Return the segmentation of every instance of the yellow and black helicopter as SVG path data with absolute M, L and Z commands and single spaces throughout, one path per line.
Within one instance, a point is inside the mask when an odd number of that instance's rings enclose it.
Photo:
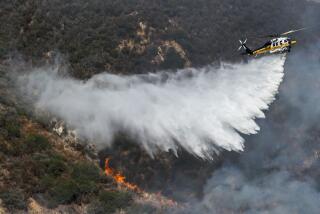
M 300 28 L 302 29 L 291 30 L 280 34 L 276 34 L 268 35 L 260 37 L 258 38 L 272 38 L 272 39 L 265 43 L 262 47 L 252 50 L 246 45 L 247 39 L 243 41 L 239 40 L 239 41 L 241 45 L 238 50 L 244 49 L 245 51 L 246 52 L 242 53 L 243 55 L 258 56 L 258 55 L 270 53 L 270 54 L 283 53 L 289 52 L 291 51 L 291 47 L 297 43 L 297 41 L 288 37 L 285 36 L 299 31 L 305 30 L 308 28 Z

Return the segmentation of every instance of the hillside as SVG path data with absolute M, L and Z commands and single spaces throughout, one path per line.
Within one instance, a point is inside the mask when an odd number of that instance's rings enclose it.
M 87 210 L 92 210 L 107 209 L 112 212 L 119 208 L 124 208 L 131 204 L 132 197 L 131 193 L 124 190 L 120 190 L 114 182 L 110 178 L 106 177 L 103 171 L 99 167 L 96 160 L 89 157 L 85 147 L 74 145 L 75 141 L 71 136 L 62 138 L 55 134 L 48 131 L 45 125 L 31 118 L 18 104 L 17 98 L 12 90 L 12 83 L 9 78 L 4 74 L 6 67 L 0 67 L 0 89 L 1 93 L 0 108 L 0 196 L 1 200 L 0 207 L 0 213 L 15 213 L 19 210 L 28 210 L 29 213 L 48 213 L 52 212 L 73 213 L 78 213 Z M 71 204 L 66 207 L 65 204 Z M 99 213 L 94 211 L 90 213 Z
M 33 64 L 48 60 L 58 54 L 69 64 L 74 75 L 81 78 L 86 78 L 95 73 L 106 71 L 117 73 L 138 73 L 164 69 L 198 66 L 221 60 L 233 60 L 240 59 L 237 50 L 239 38 L 256 35 L 261 35 L 284 31 L 303 26 L 317 24 L 307 21 L 310 16 L 318 15 L 319 6 L 315 3 L 296 0 L 279 1 L 275 0 L 267 1 L 261 0 L 253 1 L 245 0 L 240 2 L 234 0 L 220 1 L 216 0 L 150 1 L 141 0 L 135 1 L 126 0 L 110 1 L 93 0 L 89 2 L 81 0 L 72 0 L 67 2 L 60 0 L 46 1 L 38 0 L 16 1 L 2 0 L 0 4 L 0 21 L 2 25 L 0 31 L 0 56 L 3 60 L 8 56 L 17 55 Z M 263 44 L 265 39 L 260 40 L 253 40 L 251 45 Z
M 37 115 L 32 106 L 16 93 L 11 73 L 10 65 L 17 67 L 19 63 L 29 68 L 45 65 L 59 64 L 66 67 L 71 76 L 84 80 L 104 71 L 115 74 L 137 74 L 189 67 L 198 67 L 223 61 L 239 61 L 243 60 L 237 51 L 239 45 L 238 38 L 249 37 L 249 46 L 255 47 L 266 41 L 252 36 L 268 34 L 316 24 L 313 20 L 320 20 L 320 4 L 311 1 L 295 0 L 269 0 L 242 1 L 230 0 L 221 1 L 215 0 L 93 0 L 89 1 L 79 0 L 1 0 L 0 5 L 0 174 L 0 213 L 32 212 L 93 213 L 117 212 L 138 213 L 144 211 L 148 213 L 164 211 L 167 207 L 167 197 L 182 203 L 187 200 L 201 197 L 203 193 L 202 187 L 214 170 L 221 165 L 222 158 L 218 157 L 211 162 L 198 159 L 182 149 L 178 150 L 178 157 L 172 152 L 160 152 L 153 157 L 134 143 L 125 133 L 121 133 L 114 139 L 114 146 L 98 151 L 86 144 L 82 144 L 68 131 L 60 135 L 50 118 Z M 136 184 L 146 192 L 136 192 L 117 184 L 111 176 L 106 176 L 104 170 L 106 158 L 111 158 L 111 166 L 123 173 L 127 180 Z M 307 44 L 317 39 L 319 34 L 298 34 L 299 42 Z M 156 194 L 164 201 L 163 207 L 152 204 L 160 198 L 152 198 L 149 204 L 147 191 Z

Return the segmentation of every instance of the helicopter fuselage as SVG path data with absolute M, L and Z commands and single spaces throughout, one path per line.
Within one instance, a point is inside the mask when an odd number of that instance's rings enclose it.
M 238 49 L 239 51 L 244 48 L 245 52 L 241 54 L 243 55 L 247 55 L 256 56 L 263 54 L 269 53 L 270 54 L 281 53 L 290 52 L 292 46 L 296 44 L 298 42 L 295 40 L 290 39 L 292 38 L 287 37 L 287 35 L 301 31 L 302 31 L 306 30 L 311 28 L 309 27 L 305 27 L 303 28 L 290 30 L 286 32 L 279 34 L 271 34 L 264 36 L 260 36 L 256 38 L 272 38 L 272 39 L 265 43 L 262 47 L 252 50 L 246 45 L 247 38 L 244 41 L 240 40 L 239 41 L 241 45 Z
M 240 40 L 241 45 L 239 49 L 240 51 L 240 48 L 244 48 L 246 52 L 242 54 L 256 56 L 264 54 L 274 54 L 281 53 L 290 52 L 292 45 L 294 45 L 298 42 L 295 40 L 290 39 L 292 38 L 286 37 L 276 37 L 278 38 L 274 38 L 265 43 L 262 47 L 252 50 L 246 46 L 246 40 L 243 42 Z
M 279 53 L 290 52 L 292 45 L 296 44 L 297 43 L 296 41 L 291 39 L 288 37 L 277 37 L 279 38 L 275 38 L 269 41 L 263 46 L 257 49 L 253 50 L 251 54 L 249 55 L 258 55 L 268 53 L 272 54 Z

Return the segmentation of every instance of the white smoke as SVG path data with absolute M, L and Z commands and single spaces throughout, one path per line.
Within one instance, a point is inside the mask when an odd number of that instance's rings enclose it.
M 248 145 L 247 150 L 238 155 L 225 156 L 222 164 L 216 168 L 204 187 L 202 199 L 193 201 L 191 205 L 192 209 L 182 213 L 198 214 L 213 213 L 243 213 L 247 214 L 258 213 L 273 213 L 277 214 L 300 213 L 317 214 L 320 209 L 320 155 L 320 148 L 319 139 L 320 127 L 319 123 L 320 111 L 319 81 L 320 77 L 320 41 L 311 45 L 306 45 L 302 48 L 291 52 L 287 59 L 285 69 L 287 73 L 285 82 L 280 88 L 279 97 L 273 109 L 268 112 L 268 119 L 258 122 L 263 130 L 256 136 L 246 137 Z
M 311 179 L 299 180 L 293 177 L 291 173 L 287 171 L 275 171 L 270 174 L 266 173 L 261 176 L 253 176 L 248 179 L 241 169 L 234 167 L 225 167 L 216 171 L 211 179 L 209 179 L 204 191 L 204 197 L 201 202 L 195 206 L 192 213 L 244 213 L 248 214 L 255 213 L 273 213 L 277 214 L 300 213 L 319 213 L 320 195 L 316 188 L 316 183 Z
M 198 156 L 205 158 L 210 157 L 213 151 L 217 152 L 220 148 L 228 150 L 242 151 L 244 141 L 239 133 L 248 134 L 254 134 L 260 129 L 253 119 L 265 117 L 263 112 L 273 100 L 283 77 L 285 56 L 271 56 L 252 60 L 248 63 L 232 64 L 224 64 L 218 68 L 213 66 L 209 66 L 199 69 L 184 69 L 174 73 L 161 72 L 156 74 L 125 76 L 115 75 L 105 73 L 97 75 L 85 82 L 69 78 L 64 78 L 58 75 L 58 68 L 40 69 L 19 77 L 19 83 L 23 90 L 28 96 L 35 95 L 36 107 L 50 112 L 62 118 L 82 136 L 104 146 L 111 144 L 114 135 L 120 131 L 125 131 L 151 153 L 158 149 L 166 150 L 171 149 L 175 151 L 178 145 Z

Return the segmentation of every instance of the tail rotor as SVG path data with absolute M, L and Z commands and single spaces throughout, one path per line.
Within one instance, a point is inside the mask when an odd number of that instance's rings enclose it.
M 246 50 L 246 46 L 245 45 L 247 41 L 247 37 L 244 41 L 240 40 L 239 41 L 241 45 L 240 46 L 238 49 L 239 52 L 242 48 L 245 50 Z

